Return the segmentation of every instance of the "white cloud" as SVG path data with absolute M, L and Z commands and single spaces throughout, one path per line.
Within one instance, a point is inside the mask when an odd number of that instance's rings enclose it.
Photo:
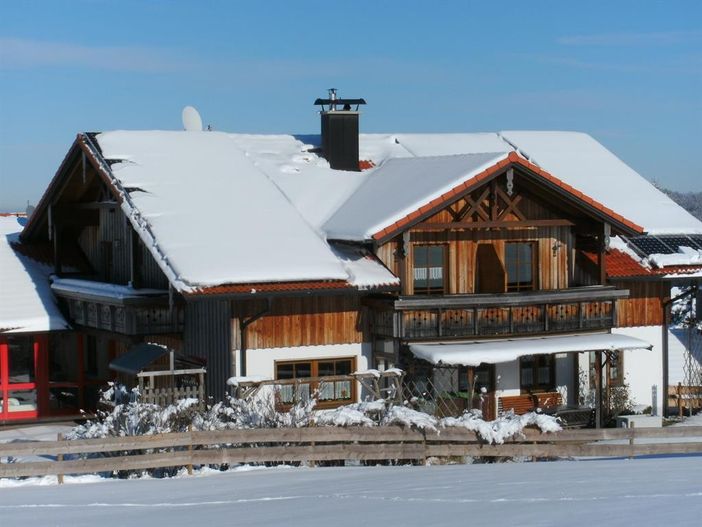
M 178 71 L 190 68 L 192 64 L 189 60 L 178 57 L 175 52 L 142 47 L 122 46 L 88 46 L 75 44 L 27 39 L 0 37 L 0 69 L 24 69 L 46 67 L 71 67 L 119 71 L 150 72 L 156 73 Z
M 682 44 L 702 41 L 702 31 L 668 31 L 666 32 L 646 32 L 642 33 L 628 32 L 564 36 L 557 39 L 558 43 L 563 45 L 578 46 L 633 46 Z

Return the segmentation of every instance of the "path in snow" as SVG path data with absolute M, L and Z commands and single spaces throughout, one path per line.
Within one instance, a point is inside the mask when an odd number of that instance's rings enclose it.
M 680 457 L 663 459 L 576 461 L 421 467 L 378 467 L 298 469 L 271 469 L 162 480 L 112 481 L 61 486 L 4 488 L 0 490 L 0 522 L 3 527 L 34 525 L 84 526 L 143 525 L 193 526 L 242 525 L 278 526 L 291 525 L 319 526 L 408 525 L 434 526 L 449 525 L 589 525 L 595 523 L 615 526 L 696 525 L 702 513 L 702 457 Z

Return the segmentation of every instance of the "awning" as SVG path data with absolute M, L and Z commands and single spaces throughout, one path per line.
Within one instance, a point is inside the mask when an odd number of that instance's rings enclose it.
M 170 352 L 167 347 L 155 344 L 150 344 L 142 343 L 134 346 L 125 353 L 116 358 L 110 362 L 109 367 L 112 370 L 130 375 L 135 375 L 142 371 L 149 365 Z
M 522 356 L 531 355 L 623 350 L 640 349 L 650 350 L 652 345 L 643 340 L 621 334 L 593 334 L 589 335 L 575 335 L 556 337 L 526 338 L 469 342 L 465 343 L 410 344 L 410 351 L 417 357 L 434 364 L 476 366 L 482 363 L 493 364 L 513 361 Z

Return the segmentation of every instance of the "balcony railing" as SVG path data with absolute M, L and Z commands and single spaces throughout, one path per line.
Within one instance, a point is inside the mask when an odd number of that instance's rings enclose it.
M 401 297 L 393 301 L 379 302 L 374 303 L 373 332 L 380 337 L 391 337 L 409 340 L 538 334 L 561 333 L 577 331 L 609 329 L 615 325 L 616 315 L 616 299 L 629 297 L 629 291 L 610 287 L 595 286 L 563 290 L 520 293 Z

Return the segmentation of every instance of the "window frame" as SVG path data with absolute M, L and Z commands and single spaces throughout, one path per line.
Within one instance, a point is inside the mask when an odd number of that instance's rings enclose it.
M 411 272 L 410 276 L 412 281 L 412 291 L 414 295 L 423 295 L 427 296 L 436 295 L 446 295 L 448 288 L 448 243 L 417 243 L 412 245 L 412 253 Z M 422 268 L 427 270 L 427 276 L 429 276 L 429 269 L 431 268 L 427 262 L 427 266 L 417 267 L 416 262 L 416 251 L 419 249 L 427 249 L 437 247 L 441 248 L 442 260 L 442 284 L 441 289 L 428 287 L 422 288 L 416 288 L 415 269 Z
M 504 253 L 505 290 L 505 291 L 510 292 L 535 291 L 538 286 L 538 242 L 531 240 L 517 240 L 505 242 Z M 517 282 L 513 285 L 510 285 L 510 267 L 508 259 L 508 246 L 519 246 L 522 245 L 527 245 L 531 247 L 531 282 Z M 519 254 L 520 250 L 516 250 L 516 259 L 517 279 L 519 279 L 519 269 L 520 265 Z
M 325 376 L 319 376 L 319 363 L 334 362 L 336 370 L 336 362 L 350 362 L 349 374 L 353 373 L 356 369 L 356 357 L 329 357 L 325 358 L 303 359 L 274 361 L 274 380 L 280 380 L 278 370 L 279 366 L 288 366 L 292 365 L 294 369 L 297 364 L 310 364 L 310 377 L 298 377 L 301 379 L 315 379 L 309 382 L 299 384 L 309 384 L 309 395 L 313 394 L 324 381 L 322 380 Z M 315 408 L 325 409 L 334 408 L 353 403 L 357 401 L 357 381 L 350 379 L 350 393 L 348 398 L 318 399 Z M 283 401 L 277 393 L 276 398 L 276 405 L 282 409 L 290 408 L 294 403 Z M 342 381 L 335 381 L 334 392 L 336 396 L 336 382 Z M 291 379 L 297 379 L 294 375 Z
M 555 391 L 556 387 L 555 368 L 556 360 L 554 354 L 535 354 L 519 357 L 519 381 L 521 394 L 526 394 L 550 392 Z M 543 360 L 549 360 L 549 381 L 545 383 L 540 383 L 538 375 Z M 524 364 L 528 358 L 532 358 L 532 363 L 531 367 L 532 373 L 532 384 L 524 384 L 522 370 L 527 369 Z

